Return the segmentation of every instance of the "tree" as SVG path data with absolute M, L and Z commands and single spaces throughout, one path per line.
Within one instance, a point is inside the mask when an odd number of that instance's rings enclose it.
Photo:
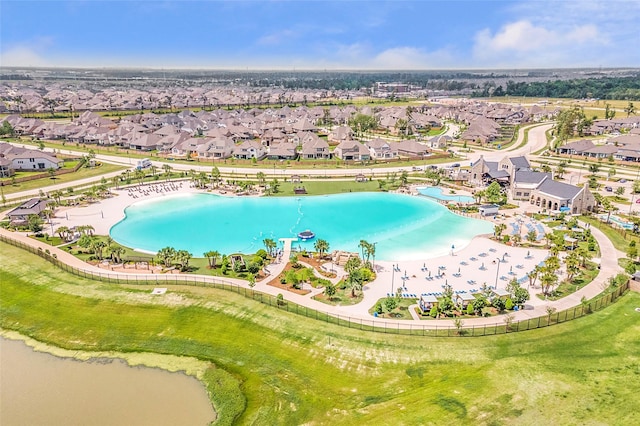
M 15 131 L 11 124 L 7 121 L 5 119 L 0 127 L 0 136 L 4 136 L 13 137 L 15 136 Z
M 252 289 L 255 287 L 256 283 L 256 278 L 254 274 L 253 273 L 249 273 L 247 278 L 249 287 Z
M 558 164 L 556 168 L 556 178 L 558 179 L 562 179 L 565 172 L 566 163 L 562 162 Z
M 156 255 L 157 257 L 164 266 L 167 267 L 171 266 L 172 263 L 175 257 L 177 252 L 176 251 L 173 247 L 165 247 L 158 251 Z
M 637 249 L 635 240 L 632 240 L 629 244 L 628 248 L 627 249 L 627 256 L 631 261 L 635 261 L 638 255 L 638 249 Z M 635 265 L 634 268 L 635 270 Z
M 180 250 L 175 253 L 175 262 L 180 266 L 180 270 L 183 271 L 187 271 L 189 267 L 189 262 L 192 256 L 188 251 L 184 250 Z
M 615 190 L 615 193 L 616 195 L 621 197 L 625 192 L 625 188 L 621 186 Z
M 635 112 L 636 110 L 634 105 L 633 102 L 629 102 L 627 106 L 624 110 L 625 113 L 626 111 L 628 117 L 633 114 L 635 114 Z
M 401 173 L 400 178 L 400 182 L 402 187 L 404 187 L 407 185 L 408 181 L 408 172 L 405 170 L 404 169 Z
M 586 263 L 592 259 L 593 257 L 593 253 L 583 247 L 577 247 L 579 248 L 575 250 L 580 259 L 580 264 L 582 268 L 586 267 Z
M 122 259 L 122 255 L 125 253 L 125 249 L 123 247 L 119 246 L 115 246 L 110 248 L 109 249 L 111 259 L 117 263 L 120 263 Z
M 537 280 L 541 271 L 541 267 L 540 265 L 536 265 L 533 270 L 532 270 L 526 275 L 529 279 L 529 286 L 534 287 Z
M 326 240 L 322 239 L 317 239 L 314 244 L 314 248 L 318 254 L 320 258 L 323 258 L 324 253 L 326 253 L 329 249 L 329 244 Z
M 168 181 L 171 176 L 172 167 L 168 164 L 164 164 L 163 163 L 162 168 L 164 172 L 165 180 Z
M 502 190 L 499 184 L 494 181 L 485 189 L 487 201 L 491 203 L 503 204 L 505 200 L 505 196 L 502 194 Z
M 56 232 L 63 241 L 67 242 L 70 234 L 70 229 L 66 226 L 61 226 L 56 229 Z
M 277 247 L 276 241 L 270 238 L 267 238 L 263 240 L 263 243 L 267 251 L 271 257 L 273 257 L 275 248 Z
M 214 250 L 210 250 L 202 254 L 208 259 L 209 267 L 211 269 L 215 268 L 216 261 L 220 254 L 219 252 Z
M 324 293 L 330 301 L 332 298 L 336 293 L 336 286 L 331 282 L 327 282 L 324 289 Z
M 260 184 L 260 185 L 264 186 L 266 183 L 266 176 L 264 172 L 258 172 L 256 175 L 257 178 Z
M 605 106 L 605 118 L 606 120 L 610 120 L 614 118 L 616 113 L 615 109 L 613 109 L 609 103 L 606 103 Z
M 397 298 L 393 297 L 387 297 L 384 301 L 384 306 L 387 312 L 390 313 L 398 306 L 398 302 Z
M 493 228 L 493 235 L 499 240 L 502 235 L 503 232 L 507 229 L 507 225 L 506 225 L 503 223 L 497 223 Z
M 526 235 L 526 240 L 532 243 L 536 241 L 537 237 L 537 234 L 535 230 L 532 229 L 528 231 Z
M 569 253 L 564 259 L 564 261 L 567 273 L 567 281 L 571 282 L 574 277 L 579 271 L 580 260 L 578 255 L 575 250 Z
M 30 230 L 35 233 L 42 231 L 43 227 L 43 221 L 41 217 L 35 214 L 32 214 L 28 216 L 27 225 L 29 229 Z

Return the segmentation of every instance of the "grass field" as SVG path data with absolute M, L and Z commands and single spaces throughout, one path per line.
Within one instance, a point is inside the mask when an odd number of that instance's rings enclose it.
M 483 338 L 427 338 L 368 333 L 311 320 L 265 306 L 229 292 L 209 289 L 169 287 L 169 293 L 161 298 L 151 298 L 148 289 L 130 289 L 112 284 L 98 283 L 64 273 L 39 258 L 4 244 L 0 245 L 0 326 L 62 348 L 82 350 L 112 350 L 125 353 L 150 352 L 190 356 L 212 363 L 203 379 L 219 416 L 218 424 L 481 424 L 639 424 L 640 412 L 632 408 L 640 405 L 640 314 L 632 309 L 640 305 L 640 295 L 632 293 L 606 309 L 577 320 L 544 329 Z
M 53 179 L 47 176 L 39 179 L 35 179 L 30 181 L 18 183 L 11 185 L 11 179 L 4 179 L 7 185 L 2 187 L 5 194 L 9 194 L 28 190 L 41 189 L 46 192 L 48 186 L 60 184 L 72 183 L 74 181 L 87 178 L 96 177 L 119 170 L 124 170 L 126 167 L 116 165 L 107 163 L 102 163 L 99 167 L 89 168 L 84 167 L 73 173 L 63 174 L 57 176 Z

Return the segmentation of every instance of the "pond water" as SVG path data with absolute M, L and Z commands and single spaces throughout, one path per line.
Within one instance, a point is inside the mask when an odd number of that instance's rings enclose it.
M 263 247 L 263 239 L 295 238 L 300 231 L 312 230 L 318 238 L 329 241 L 330 251 L 335 249 L 359 251 L 358 244 L 361 239 L 376 244 L 376 260 L 413 260 L 447 254 L 452 245 L 462 249 L 475 235 L 493 232 L 489 222 L 459 216 L 452 213 L 445 207 L 428 198 L 389 193 L 350 193 L 324 196 L 290 197 L 225 197 L 209 194 L 179 194 L 135 203 L 125 210 L 126 217 L 111 228 L 110 233 L 114 240 L 126 246 L 144 251 L 155 252 L 166 246 L 187 250 L 197 257 L 202 257 L 204 252 L 214 250 L 224 253 L 251 253 Z M 313 250 L 314 240 L 296 242 L 293 247 Z
M 61 358 L 34 350 L 21 341 L 0 338 L 0 424 L 4 426 L 19 425 L 139 425 L 206 425 L 215 419 L 215 414 L 203 385 L 195 378 L 179 373 L 171 373 L 160 369 L 128 366 L 124 361 L 104 358 L 83 362 L 68 358 Z

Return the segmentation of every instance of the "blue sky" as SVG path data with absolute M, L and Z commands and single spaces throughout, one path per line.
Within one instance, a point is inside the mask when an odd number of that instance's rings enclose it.
M 640 0 L 547 0 L 525 1 L 492 0 L 404 1 L 216 1 L 210 0 L 130 1 L 122 0 L 102 1 L 86 0 L 62 1 L 0 0 L 0 66 L 51 66 L 256 69 L 430 69 L 588 67 L 640 67 Z

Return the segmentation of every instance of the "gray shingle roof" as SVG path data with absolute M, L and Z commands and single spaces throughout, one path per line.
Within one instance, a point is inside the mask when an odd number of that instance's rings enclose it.
M 553 179 L 546 179 L 538 188 L 539 191 L 557 198 L 570 200 L 574 198 L 582 189 L 582 188 L 552 180 Z
M 546 178 L 551 179 L 551 174 L 549 173 L 538 172 L 524 171 L 516 171 L 515 176 L 514 183 L 529 184 L 536 184 L 542 182 Z

